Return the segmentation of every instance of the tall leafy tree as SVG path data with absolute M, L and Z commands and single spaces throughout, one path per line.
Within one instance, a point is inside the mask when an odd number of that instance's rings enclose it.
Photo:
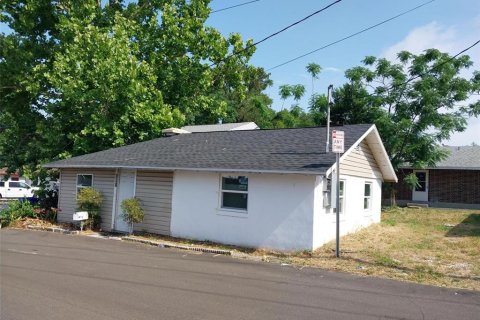
M 453 132 L 465 130 L 467 117 L 480 115 L 480 101 L 468 102 L 480 89 L 480 72 L 474 72 L 470 80 L 461 76 L 462 72 L 472 66 L 472 62 L 467 55 L 454 58 L 435 49 L 430 49 L 419 55 L 404 51 L 398 54 L 399 63 L 391 62 L 384 58 L 366 57 L 363 61 L 364 65 L 347 70 L 346 75 L 350 82 L 335 91 L 335 102 L 332 112 L 332 120 L 346 124 L 361 123 L 376 123 L 395 169 L 402 163 L 409 163 L 415 167 L 434 166 L 436 162 L 444 158 L 447 154 L 439 145 L 442 140 L 448 139 Z
M 245 42 L 236 32 L 224 38 L 216 29 L 204 25 L 210 13 L 209 0 L 141 0 L 127 4 L 122 1 L 88 1 L 5 0 L 0 3 L 0 19 L 13 30 L 9 35 L 0 34 L 0 120 L 9 126 L 0 129 L 0 166 L 9 166 L 12 170 L 28 166 L 33 170 L 42 162 L 150 139 L 160 135 L 161 129 L 186 123 L 213 123 L 219 118 L 236 120 L 248 110 L 259 110 L 258 114 L 264 114 L 271 102 L 262 92 L 271 82 L 264 70 L 248 64 L 255 50 L 250 40 Z
M 281 99 L 283 100 L 282 105 L 282 110 L 284 107 L 285 101 L 290 97 L 292 96 L 292 86 L 287 84 L 285 84 L 279 86 L 279 94 Z
M 320 65 L 315 63 L 309 63 L 306 67 L 307 72 L 311 75 L 311 88 L 312 86 L 311 92 L 311 96 L 313 97 L 315 93 L 314 88 L 314 83 L 315 79 L 318 79 L 319 73 L 320 75 L 322 69 Z
M 296 84 L 296 85 L 291 86 L 291 93 L 296 103 L 297 106 L 298 104 L 300 99 L 304 96 L 305 92 L 305 86 L 304 86 L 300 84 Z

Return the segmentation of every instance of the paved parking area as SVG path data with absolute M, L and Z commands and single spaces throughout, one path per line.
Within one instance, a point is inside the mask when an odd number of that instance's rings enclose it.
M 119 241 L 56 234 L 45 232 L 2 229 L 0 233 L 1 242 L 0 265 L 0 285 L 1 319 L 228 319 L 465 319 L 478 319 L 480 312 L 480 292 L 445 289 L 398 282 L 390 280 L 360 277 L 345 274 L 306 268 L 300 270 L 289 266 L 239 260 L 224 256 L 172 250 Z

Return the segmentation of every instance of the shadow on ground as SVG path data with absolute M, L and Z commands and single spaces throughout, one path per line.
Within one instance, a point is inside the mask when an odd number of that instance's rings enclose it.
M 480 237 L 480 214 L 471 214 L 460 223 L 451 228 L 446 234 L 447 237 Z

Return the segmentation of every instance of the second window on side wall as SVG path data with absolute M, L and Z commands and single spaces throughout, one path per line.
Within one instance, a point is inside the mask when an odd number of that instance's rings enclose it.
M 371 200 L 372 188 L 372 184 L 367 182 L 366 182 L 364 186 L 364 209 L 367 210 L 371 209 Z
M 248 177 L 244 176 L 222 176 L 221 181 L 221 207 L 228 209 L 247 210 L 248 200 Z
M 77 177 L 76 186 L 77 194 L 78 196 L 78 192 L 83 188 L 86 188 L 94 186 L 93 185 L 93 175 L 91 174 L 78 174 Z

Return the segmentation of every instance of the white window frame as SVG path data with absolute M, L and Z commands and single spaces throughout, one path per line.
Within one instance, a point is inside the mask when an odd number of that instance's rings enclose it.
M 363 203 L 363 207 L 364 211 L 371 211 L 372 207 L 372 203 L 373 187 L 373 183 L 370 181 L 365 181 L 364 184 L 364 188 Z M 370 195 L 368 196 L 365 195 L 365 187 L 366 185 L 370 185 Z M 366 209 L 365 206 L 365 199 L 368 199 L 367 204 L 368 202 L 368 206 Z
M 220 174 L 219 185 L 219 202 L 218 206 L 220 215 L 222 211 L 229 212 L 231 212 L 226 215 L 231 215 L 230 213 L 232 213 L 236 216 L 244 217 L 248 214 L 249 200 L 249 192 L 248 187 L 249 183 L 247 183 L 247 191 L 231 190 L 224 190 L 222 186 L 223 178 L 234 177 L 238 177 L 243 176 L 249 179 L 248 175 L 242 174 Z M 224 207 L 223 204 L 223 193 L 225 192 L 230 193 L 234 193 L 247 194 L 247 208 L 244 209 L 240 208 Z M 235 215 L 235 213 L 239 214 L 241 215 Z
M 78 195 L 79 189 L 88 188 L 93 188 L 94 184 L 94 174 L 88 173 L 78 173 L 76 176 L 76 182 L 75 180 L 76 186 L 76 199 L 78 199 Z M 86 175 L 90 175 L 92 177 L 91 181 L 91 186 L 82 186 L 78 185 L 78 176 L 79 176 L 81 175 L 85 176 Z
M 339 198 L 339 204 L 342 208 L 344 210 L 340 211 L 340 215 L 344 214 L 345 212 L 345 205 L 346 187 L 346 180 L 344 179 L 340 179 L 340 184 L 344 183 L 343 184 L 343 195 L 340 195 Z M 337 208 L 334 208 L 333 213 L 336 213 Z M 336 204 L 336 199 L 333 199 L 332 202 L 335 201 L 335 206 Z M 341 185 L 340 186 L 340 191 L 341 189 Z

